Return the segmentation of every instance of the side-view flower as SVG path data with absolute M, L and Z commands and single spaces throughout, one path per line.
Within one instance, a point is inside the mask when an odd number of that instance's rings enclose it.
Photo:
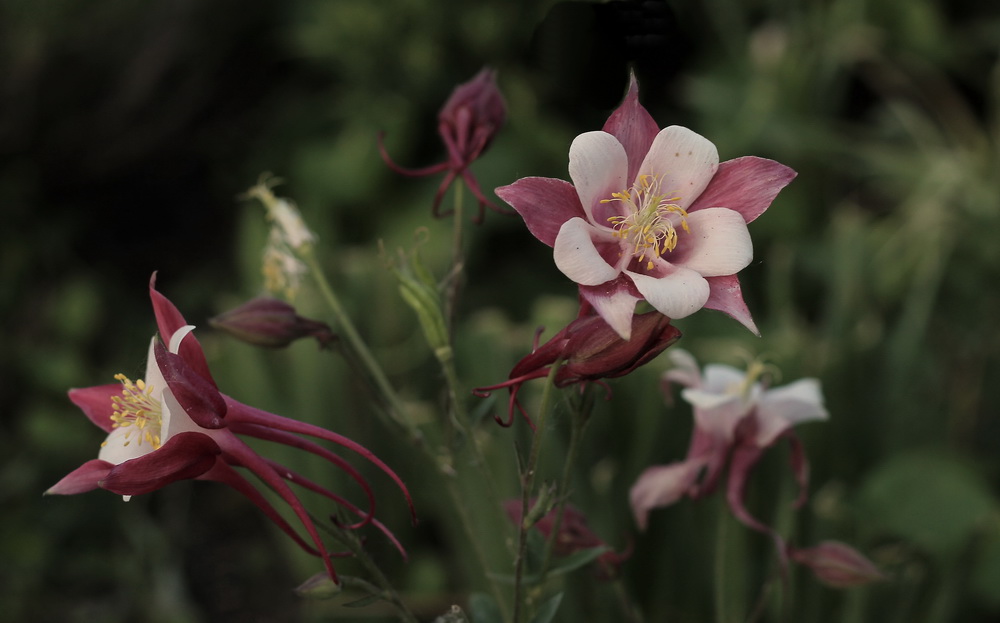
M 668 318 L 683 318 L 705 307 L 725 312 L 754 332 L 758 332 L 744 301 L 736 274 L 750 263 L 754 253 L 747 225 L 767 209 L 780 190 L 797 174 L 778 162 L 751 156 L 721 162 L 714 143 L 685 127 L 671 126 L 661 130 L 638 100 L 638 87 L 634 77 L 624 103 L 612 113 L 601 131 L 583 133 L 574 140 L 569 150 L 569 173 L 573 183 L 551 178 L 526 177 L 495 191 L 521 215 L 531 233 L 554 250 L 555 265 L 579 286 L 580 293 L 625 340 L 630 336 L 632 315 L 637 301 L 645 300 Z
M 48 489 L 47 494 L 77 494 L 100 488 L 128 497 L 151 492 L 183 479 L 213 480 L 231 486 L 259 507 L 275 524 L 305 550 L 321 558 L 330 577 L 337 580 L 330 556 L 311 517 L 288 483 L 293 483 L 331 499 L 359 520 L 340 528 L 355 529 L 371 524 L 388 537 L 405 557 L 405 551 L 389 529 L 374 517 L 375 499 L 370 483 L 347 460 L 307 437 L 319 439 L 355 452 L 382 470 L 400 487 L 413 513 L 412 499 L 404 483 L 395 472 L 366 448 L 343 436 L 320 427 L 256 409 L 219 392 L 193 330 L 173 304 L 155 289 L 155 273 L 150 282 L 150 293 L 160 338 L 154 337 L 150 345 L 145 378 L 134 381 L 119 373 L 117 383 L 70 390 L 69 397 L 96 426 L 109 433 L 96 459 L 88 461 Z M 343 471 L 359 484 L 368 499 L 366 509 L 252 450 L 240 436 L 281 443 L 317 455 Z M 312 544 L 301 537 L 258 489 L 239 473 L 236 467 L 248 470 L 276 492 L 298 517 Z
M 664 374 L 665 385 L 676 383 L 683 386 L 681 397 L 693 406 L 695 425 L 686 460 L 648 468 L 640 476 L 630 491 L 632 511 L 641 530 L 647 528 L 649 511 L 672 504 L 685 495 L 697 499 L 714 492 L 728 463 L 727 501 L 735 517 L 749 527 L 773 536 L 783 557 L 785 544 L 772 529 L 751 515 L 744 505 L 745 490 L 749 476 L 765 451 L 784 438 L 790 442 L 793 473 L 800 488 L 797 507 L 804 503 L 807 490 L 808 470 L 804 449 L 791 427 L 800 422 L 828 419 L 818 380 L 809 377 L 781 387 L 767 388 L 761 379 L 768 367 L 759 362 L 752 363 L 746 373 L 726 365 L 710 364 L 701 373 L 694 358 L 686 351 L 675 349 L 668 354 L 676 366 Z

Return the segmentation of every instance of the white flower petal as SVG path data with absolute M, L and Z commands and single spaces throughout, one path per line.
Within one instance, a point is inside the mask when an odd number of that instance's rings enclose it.
M 760 399 L 757 411 L 759 428 L 756 440 L 761 447 L 769 446 L 779 434 L 796 424 L 807 421 L 828 419 L 829 415 L 824 406 L 821 388 L 818 380 L 814 378 L 804 378 L 785 386 L 766 391 Z
M 554 259 L 559 270 L 576 283 L 589 286 L 596 286 L 618 277 L 619 271 L 610 265 L 600 256 L 591 237 L 600 235 L 599 231 L 581 218 L 575 217 L 563 224 L 556 237 L 554 245 Z
M 746 378 L 746 372 L 724 364 L 708 364 L 705 366 L 702 387 L 705 391 L 722 394 L 739 395 L 739 392 Z
M 661 277 L 653 277 L 629 271 L 625 271 L 645 300 L 661 313 L 673 319 L 686 317 L 701 309 L 708 300 L 710 290 L 708 282 L 697 272 L 681 267 L 672 266 L 669 274 Z
M 640 175 L 662 176 L 661 187 L 663 192 L 679 196 L 678 205 L 686 208 L 701 194 L 718 169 L 719 163 L 718 151 L 712 142 L 689 129 L 679 126 L 670 126 L 660 131 L 655 138 L 639 170 Z
M 139 442 L 140 437 L 139 432 L 134 426 L 113 429 L 99 450 L 98 459 L 117 465 L 129 460 L 140 457 L 153 451 L 153 447 L 146 441 Z
M 680 231 L 678 246 L 667 258 L 673 264 L 691 269 L 706 277 L 733 275 L 749 265 L 753 256 L 752 242 L 744 219 L 738 212 L 724 208 L 707 208 L 690 214 L 687 219 L 690 233 Z
M 614 136 L 599 130 L 578 135 L 570 147 L 569 158 L 569 173 L 588 218 L 592 223 L 603 226 L 608 224 L 594 222 L 594 208 L 602 200 L 611 198 L 611 194 L 626 189 L 629 185 L 627 178 L 628 165 L 627 156 L 624 148 Z
M 668 350 L 668 357 L 674 367 L 663 373 L 663 380 L 677 383 L 686 387 L 700 387 L 701 383 L 701 374 L 696 361 L 692 354 L 685 350 L 678 348 L 672 348 Z

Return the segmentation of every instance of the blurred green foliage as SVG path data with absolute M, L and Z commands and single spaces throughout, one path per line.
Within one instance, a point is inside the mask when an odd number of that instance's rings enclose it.
M 338 290 L 406 400 L 433 419 L 441 405 L 437 367 L 377 250 L 413 247 L 416 228 L 429 227 L 423 258 L 440 277 L 449 258 L 449 224 L 429 219 L 436 179 L 399 178 L 380 162 L 374 137 L 381 130 L 397 163 L 419 167 L 444 159 L 435 133 L 437 109 L 453 88 L 486 64 L 498 68 L 510 122 L 473 170 L 486 190 L 529 174 L 564 177 L 568 146 L 575 134 L 599 128 L 609 111 L 588 105 L 584 94 L 540 89 L 561 82 L 529 55 L 532 33 L 555 2 L 358 1 L 77 3 L 1 0 L 0 5 L 0 317 L 7 332 L 0 342 L 0 527 L 0 612 L 10 621 L 313 621 L 388 616 L 387 610 L 346 611 L 332 602 L 300 602 L 290 590 L 319 568 L 230 491 L 204 483 L 183 483 L 124 504 L 108 493 L 42 499 L 41 492 L 96 452 L 101 436 L 64 397 L 66 388 L 110 382 L 114 373 L 140 370 L 153 325 L 145 290 L 150 273 L 195 325 L 260 291 L 259 259 L 266 231 L 260 209 L 234 199 L 266 170 L 280 176 L 321 240 L 321 253 Z M 1000 615 L 1000 332 L 994 327 L 1000 315 L 1000 14 L 993 3 L 910 0 L 748 1 L 672 2 L 677 19 L 677 70 L 666 89 L 643 90 L 643 100 L 660 124 L 683 123 L 716 142 L 723 159 L 749 154 L 775 158 L 800 174 L 752 229 L 757 258 L 741 278 L 763 340 L 718 314 L 704 313 L 677 323 L 699 360 L 738 363 L 738 351 L 768 354 L 787 378 L 820 377 L 832 419 L 801 430 L 812 464 L 812 503 L 794 518 L 787 509 L 792 493 L 780 451 L 761 466 L 750 492 L 750 507 L 802 545 L 833 537 L 856 544 L 888 572 L 889 582 L 837 593 L 796 572 L 790 597 L 765 599 L 768 621 L 990 621 Z M 627 507 L 627 489 L 644 467 L 681 458 L 691 426 L 685 407 L 665 407 L 656 378 L 666 364 L 660 360 L 613 384 L 614 399 L 599 402 L 583 444 L 587 467 L 573 483 L 573 504 L 587 510 L 593 530 L 619 549 L 637 545 L 624 577 L 649 620 L 707 621 L 712 615 L 714 540 L 726 534 L 728 611 L 745 616 L 774 570 L 769 542 L 732 521 L 716 530 L 718 504 L 685 502 L 653 514 L 649 532 L 636 535 Z M 199 330 L 222 389 L 244 402 L 324 425 L 366 443 L 408 479 L 422 522 L 411 528 L 402 501 L 380 494 L 380 516 L 407 544 L 409 564 L 372 534 L 371 549 L 420 615 L 428 620 L 468 597 L 471 557 L 455 547 L 456 522 L 428 467 L 382 428 L 342 361 L 307 344 L 265 354 Z M 545 324 L 550 335 L 575 315 L 574 289 L 519 220 L 490 213 L 484 226 L 472 229 L 456 357 L 468 387 L 498 382 L 529 349 L 535 326 Z M 566 592 L 555 620 L 619 620 L 613 588 L 582 572 L 562 579 Z M 526 426 L 499 430 L 485 416 L 479 431 L 506 495 L 518 492 L 511 441 L 527 448 Z M 557 477 L 567 425 L 557 418 L 543 478 Z M 296 302 L 302 315 L 323 316 L 320 302 L 307 289 Z M 278 449 L 274 457 L 310 474 L 310 461 Z M 347 478 L 320 474 L 319 482 L 351 490 Z

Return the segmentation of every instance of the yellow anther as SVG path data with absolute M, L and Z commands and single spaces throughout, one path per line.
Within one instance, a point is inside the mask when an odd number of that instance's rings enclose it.
M 139 431 L 134 437 L 140 446 L 144 441 L 150 444 L 154 450 L 159 448 L 161 444 L 162 409 L 159 399 L 153 396 L 154 388 L 140 379 L 133 383 L 129 378 L 122 374 L 116 374 L 115 379 L 121 382 L 123 386 L 121 396 L 112 396 L 113 411 L 111 418 L 113 428 L 128 428 L 133 427 Z M 128 446 L 133 439 L 133 434 L 130 430 L 125 435 L 123 446 Z
M 687 234 L 691 232 L 686 220 L 688 213 L 678 205 L 679 197 L 660 192 L 661 176 L 645 174 L 639 176 L 632 188 L 612 193 L 612 198 L 602 200 L 602 203 L 620 202 L 626 205 L 626 216 L 617 215 L 608 218 L 614 237 L 632 244 L 632 253 L 642 262 L 648 253 L 657 257 L 675 249 L 677 244 L 677 232 L 669 215 L 673 214 L 679 216 L 681 226 Z M 646 263 L 647 270 L 652 270 L 655 263 L 651 260 Z

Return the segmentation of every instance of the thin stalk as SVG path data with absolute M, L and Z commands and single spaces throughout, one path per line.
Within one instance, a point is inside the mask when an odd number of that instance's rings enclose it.
M 551 409 L 552 398 L 555 388 L 554 380 L 562 361 L 557 361 L 552 366 L 544 389 L 540 406 L 536 428 L 533 438 L 528 461 L 522 474 L 521 520 L 518 527 L 518 550 L 515 562 L 514 609 L 514 623 L 521 623 L 524 615 L 522 604 L 522 587 L 525 561 L 527 552 L 527 531 L 531 527 L 527 525 L 531 494 L 534 487 L 534 480 L 540 454 L 542 436 L 544 432 L 548 414 Z
M 727 615 L 725 570 L 726 564 L 726 547 L 728 518 L 721 508 L 716 521 L 716 539 L 714 557 L 714 584 L 713 588 L 715 619 L 717 623 L 730 623 Z
M 310 269 L 320 291 L 330 308 L 338 326 L 340 335 L 345 341 L 352 355 L 356 359 L 373 386 L 388 408 L 389 415 L 393 421 L 404 429 L 413 443 L 423 446 L 423 434 L 407 416 L 406 410 L 401 400 L 380 366 L 361 337 L 339 299 L 331 287 L 311 247 L 307 245 L 297 250 L 300 257 Z
M 357 536 L 342 529 L 334 529 L 322 522 L 315 522 L 322 528 L 350 550 L 356 559 L 365 569 L 375 581 L 375 586 L 360 578 L 341 577 L 341 582 L 345 585 L 360 587 L 373 594 L 378 595 L 393 605 L 399 615 L 400 620 L 406 623 L 420 623 L 416 617 L 404 603 L 395 589 L 378 566 L 363 547 Z
M 452 242 L 452 264 L 446 278 L 447 282 L 445 301 L 445 320 L 449 335 L 451 338 L 454 330 L 454 320 L 457 308 L 462 279 L 462 271 L 464 266 L 463 221 L 463 187 L 461 183 L 452 185 L 454 200 Z
M 549 570 L 556 540 L 560 531 L 570 488 L 570 483 L 575 465 L 583 432 L 588 421 L 587 414 L 583 412 L 586 407 L 581 401 L 579 408 L 575 410 L 571 419 L 570 437 L 561 479 L 557 485 L 557 504 L 553 526 L 546 543 L 541 571 L 541 579 L 543 582 Z

